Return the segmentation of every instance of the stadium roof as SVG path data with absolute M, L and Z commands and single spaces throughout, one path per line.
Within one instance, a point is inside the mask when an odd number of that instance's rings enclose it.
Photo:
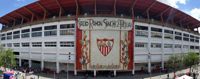
M 11 12 L 0 18 L 0 22 L 4 25 L 6 25 L 10 24 L 15 21 L 21 20 L 22 18 L 24 19 L 24 23 L 33 21 L 37 20 L 41 20 L 47 17 L 50 17 L 56 15 L 61 15 L 72 14 L 70 15 L 82 14 L 86 13 L 94 15 L 103 14 L 115 14 L 113 15 L 120 14 L 124 14 L 131 15 L 131 11 L 132 7 L 134 9 L 134 13 L 137 14 L 148 17 L 153 18 L 163 18 L 163 21 L 166 22 L 173 21 L 172 23 L 174 24 L 181 25 L 188 28 L 192 29 L 196 28 L 200 25 L 200 21 L 175 8 L 171 7 L 156 0 L 40 0 L 33 3 L 27 5 Z

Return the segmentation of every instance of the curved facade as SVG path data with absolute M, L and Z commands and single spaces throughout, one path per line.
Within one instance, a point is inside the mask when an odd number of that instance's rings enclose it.
M 145 8 L 145 12 L 147 11 L 147 15 L 140 15 L 140 11 L 144 11 L 144 10 L 138 7 L 142 6 L 141 1 L 133 0 L 129 6 L 135 6 L 135 8 L 127 10 L 132 12 L 127 12 L 126 13 L 126 9 L 120 13 L 120 8 L 126 8 L 125 4 L 129 5 L 128 1 L 119 0 L 118 4 L 113 0 L 115 6 L 113 14 L 106 13 L 106 9 L 100 6 L 104 6 L 97 1 L 99 0 L 95 0 L 95 6 L 98 8 L 94 9 L 94 15 L 90 15 L 91 11 L 89 6 L 86 10 L 87 5 L 92 5 L 90 4 L 84 4 L 84 0 L 75 0 L 75 4 L 84 9 L 78 10 L 76 5 L 77 11 L 71 10 L 69 11 L 74 11 L 75 17 L 71 13 L 66 16 L 61 17 L 62 13 L 57 9 L 55 7 L 56 12 L 61 13 L 59 16 L 53 16 L 53 18 L 45 18 L 47 16 L 44 12 L 44 19 L 39 20 L 40 16 L 36 17 L 32 16 L 32 21 L 31 17 L 27 17 L 30 13 L 19 13 L 24 11 L 26 11 L 22 9 L 26 8 L 28 12 L 37 14 L 40 11 L 36 5 L 40 5 L 46 12 L 51 10 L 47 7 L 56 6 L 50 3 L 53 1 L 49 0 L 50 6 L 44 5 L 46 3 L 42 0 L 41 0 L 14 11 L 0 18 L 0 22 L 4 25 L 1 34 L 1 43 L 5 48 L 9 48 L 13 49 L 18 61 L 18 66 L 35 67 L 43 69 L 49 69 L 57 72 L 70 70 L 75 72 L 79 71 L 90 70 L 95 72 L 94 74 L 96 75 L 96 71 L 106 70 L 113 71 L 116 75 L 116 71 L 131 71 L 134 75 L 134 71 L 145 70 L 149 72 L 155 70 L 159 67 L 164 68 L 164 62 L 167 61 L 169 56 L 173 54 L 185 54 L 191 51 L 195 52 L 199 52 L 199 34 L 192 30 L 198 27 L 198 21 L 190 16 L 183 13 L 173 8 L 172 9 L 176 10 L 177 16 L 173 17 L 173 20 L 177 20 L 183 22 L 189 22 L 187 23 L 181 23 L 179 24 L 167 22 L 167 19 L 169 19 L 164 12 L 157 12 L 158 14 L 163 13 L 163 18 L 156 18 L 155 15 L 151 14 L 151 9 L 157 11 L 155 5 L 159 5 L 166 8 L 166 12 L 170 7 L 156 1 L 156 2 L 150 0 L 145 3 L 144 8 L 148 5 L 152 8 Z M 58 4 L 60 4 L 60 11 L 63 9 L 68 9 L 66 6 L 61 5 L 69 2 L 66 1 L 58 0 Z M 19 14 L 22 18 L 22 20 L 13 21 L 6 17 L 12 16 L 17 18 Z M 182 16 L 187 16 L 188 20 L 178 20 Z M 109 6 L 111 9 L 110 4 L 105 4 L 105 6 Z M 119 6 L 119 2 L 125 3 Z M 78 5 L 76 1 L 81 2 Z M 38 9 L 38 12 L 34 11 L 34 10 Z M 51 11 L 52 15 L 55 13 Z M 78 15 L 79 13 L 84 15 Z M 87 56 L 89 57 L 87 61 Z M 86 60 L 83 59 L 86 57 Z

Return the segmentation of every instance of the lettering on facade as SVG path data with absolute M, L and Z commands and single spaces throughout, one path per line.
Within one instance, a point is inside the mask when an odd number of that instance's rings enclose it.
M 81 29 L 85 29 L 83 30 L 90 29 L 114 29 L 118 30 L 123 29 L 131 29 L 132 27 L 132 22 L 130 20 L 118 18 L 103 18 L 97 17 L 99 18 L 91 18 L 93 19 L 89 18 L 79 18 L 78 22 L 80 30 Z

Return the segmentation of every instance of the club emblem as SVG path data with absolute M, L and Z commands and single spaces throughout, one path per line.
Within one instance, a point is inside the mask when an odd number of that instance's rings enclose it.
M 99 50 L 103 56 L 107 56 L 109 54 L 113 47 L 114 41 L 114 39 L 109 39 L 103 38 L 105 39 L 97 39 L 97 45 Z

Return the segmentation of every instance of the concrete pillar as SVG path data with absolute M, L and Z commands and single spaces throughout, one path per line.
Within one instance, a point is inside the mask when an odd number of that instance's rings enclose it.
M 44 66 L 44 61 L 41 61 L 41 69 L 43 72 Z
M 151 51 L 150 53 L 151 47 L 151 27 L 149 23 L 148 30 L 148 45 L 147 50 L 148 50 L 147 54 L 148 60 L 147 58 L 148 62 L 148 72 L 151 73 Z
M 161 60 L 161 67 L 164 71 L 164 35 L 165 37 L 164 29 L 162 29 L 162 46 L 160 47 L 162 47 Z
M 148 73 L 151 73 L 151 59 L 149 57 L 148 62 Z
M 94 77 L 96 77 L 96 70 L 94 70 Z
M 60 71 L 60 67 L 59 62 L 56 62 L 56 73 L 59 73 Z
M 132 71 L 132 75 L 134 75 L 135 74 L 135 70 L 133 69 Z
M 32 61 L 31 60 L 27 61 L 29 62 L 29 68 L 32 67 Z
M 118 75 L 116 74 L 116 70 L 114 70 L 114 76 Z
M 77 74 L 77 70 L 75 68 L 74 73 L 75 77 Z
M 22 66 L 21 57 L 19 60 L 19 67 L 21 67 Z

